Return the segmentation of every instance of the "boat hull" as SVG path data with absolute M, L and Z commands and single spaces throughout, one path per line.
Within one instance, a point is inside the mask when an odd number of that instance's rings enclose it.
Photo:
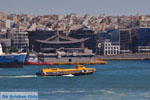
M 17 68 L 24 67 L 24 63 L 20 62 L 11 62 L 9 63 L 0 63 L 0 68 Z
M 53 74 L 55 75 L 51 74 L 52 75 L 48 74 L 50 75 L 46 74 L 36 73 L 36 75 L 41 76 L 58 76 L 69 75 L 71 74 L 55 74 L 57 75 Z M 89 72 L 91 73 L 76 73 L 70 75 L 76 76 L 89 75 L 93 73 L 94 72 Z
M 26 57 L 26 53 L 23 53 L 19 54 L 8 54 L 0 55 L 0 68 L 16 68 L 23 67 L 24 66 L 24 62 Z
M 85 75 L 90 75 L 91 74 L 96 70 L 94 69 L 90 70 L 83 70 L 71 72 L 64 72 L 66 71 L 62 72 L 64 71 L 56 72 L 50 72 L 46 73 L 42 72 L 37 72 L 36 75 L 41 76 L 57 76 L 70 75 L 78 76 Z
M 48 63 L 46 62 L 42 63 L 38 63 L 37 61 L 37 63 L 35 62 L 25 61 L 25 65 L 52 65 L 52 63 Z
M 72 74 L 75 76 L 87 75 L 89 75 L 93 73 L 94 72 L 89 72 L 91 73 L 82 73 Z

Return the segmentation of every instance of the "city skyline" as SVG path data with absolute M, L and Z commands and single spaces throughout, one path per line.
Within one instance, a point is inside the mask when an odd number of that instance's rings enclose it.
M 113 15 L 129 15 L 134 14 L 132 15 L 141 14 L 150 14 L 150 10 L 149 12 L 150 7 L 149 5 L 150 1 L 146 0 L 131 0 L 133 1 L 127 0 L 122 1 L 120 0 L 91 0 L 93 1 L 89 0 L 65 0 L 61 1 L 57 0 L 43 0 L 45 1 L 39 0 L 17 0 L 13 0 L 13 2 L 11 2 L 8 0 L 2 0 L 0 4 L 0 11 L 2 11 L 8 14 L 22 14 L 41 15 L 46 15 L 51 14 L 66 15 L 72 13 L 77 13 L 77 15 L 82 16 L 86 14 L 87 13 L 94 16 L 99 16 L 100 14 Z

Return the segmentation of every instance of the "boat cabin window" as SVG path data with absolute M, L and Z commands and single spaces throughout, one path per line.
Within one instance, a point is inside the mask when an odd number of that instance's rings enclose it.
M 72 59 L 69 59 L 69 62 L 72 62 Z
M 76 67 L 77 69 L 82 68 L 86 68 L 82 65 L 77 65 Z

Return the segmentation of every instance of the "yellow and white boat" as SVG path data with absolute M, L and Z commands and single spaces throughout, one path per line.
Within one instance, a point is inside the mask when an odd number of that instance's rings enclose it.
M 43 76 L 55 76 L 68 75 L 72 75 L 76 76 L 81 75 L 86 75 L 91 74 L 97 70 L 94 68 L 87 68 L 82 65 L 77 65 L 76 68 L 72 69 L 67 69 L 53 68 L 49 68 L 45 69 L 45 68 L 40 71 L 36 73 L 36 75 Z

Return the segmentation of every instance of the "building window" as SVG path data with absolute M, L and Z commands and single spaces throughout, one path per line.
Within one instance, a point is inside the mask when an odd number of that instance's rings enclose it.
M 116 54 L 116 50 L 114 50 L 114 54 Z

